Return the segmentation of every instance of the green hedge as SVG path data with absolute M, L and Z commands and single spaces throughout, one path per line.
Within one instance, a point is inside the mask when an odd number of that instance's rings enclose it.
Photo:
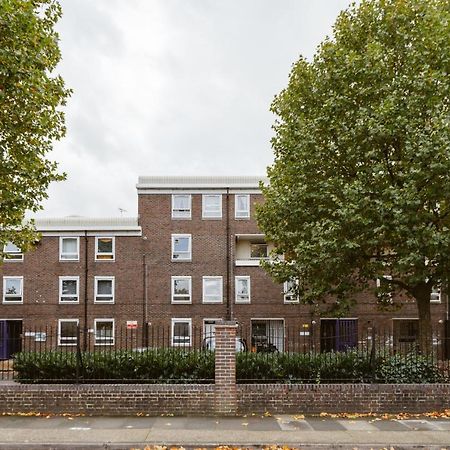
M 214 353 L 207 351 L 187 351 L 176 349 L 160 349 L 141 352 L 131 351 L 110 351 L 90 353 L 54 352 L 23 352 L 16 356 L 14 366 L 17 380 L 21 382 L 64 382 L 78 380 L 82 382 L 96 381 L 111 382 L 157 382 L 161 383 L 186 382 L 214 382 Z M 379 355 L 371 362 L 366 354 L 350 351 L 343 353 L 296 354 L 288 353 L 237 353 L 237 380 L 244 383 L 263 382 L 296 383 L 300 382 L 321 383 L 372 382 L 385 383 L 431 383 L 447 381 L 436 365 L 428 358 L 415 354 L 387 356 Z M 78 360 L 78 379 L 77 376 L 77 358 Z

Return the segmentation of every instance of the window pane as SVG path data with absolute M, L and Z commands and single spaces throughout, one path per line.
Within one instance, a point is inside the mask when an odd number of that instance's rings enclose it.
M 222 301 L 222 279 L 216 278 L 203 278 L 204 300 L 215 301 Z
M 189 294 L 190 292 L 190 280 L 186 279 L 175 279 L 174 282 L 174 294 L 177 295 Z
M 97 280 L 97 294 L 102 295 L 112 295 L 112 280 Z
M 21 249 L 11 242 L 8 242 L 4 247 L 4 252 L 11 253 L 21 253 Z
M 76 338 L 77 332 L 77 323 L 76 321 L 72 321 L 68 322 L 69 321 L 63 321 L 65 322 L 61 322 L 60 326 L 61 334 L 61 338 Z
M 7 280 L 6 278 L 5 288 L 6 294 L 13 295 L 21 295 L 22 293 L 22 280 L 20 279 L 16 279 L 8 278 Z
M 175 238 L 174 241 L 174 251 L 177 252 L 188 252 L 189 250 L 189 238 L 185 237 L 181 238 Z
M 77 238 L 66 238 L 62 240 L 62 251 L 63 253 L 74 254 L 78 254 Z
M 189 323 L 185 322 L 176 322 L 174 325 L 174 336 L 179 337 L 189 337 Z
M 264 258 L 268 257 L 268 245 L 264 243 L 260 243 L 262 244 L 251 244 L 251 258 Z
M 76 295 L 77 293 L 77 281 L 75 280 L 62 280 L 62 294 L 65 295 Z
M 112 238 L 99 238 L 97 242 L 98 244 L 98 253 L 112 253 L 113 251 L 113 245 Z
M 248 285 L 248 279 L 238 279 L 237 285 L 238 295 L 247 296 L 248 296 L 249 292 Z
M 177 210 L 188 210 L 190 209 L 189 200 L 190 199 L 188 195 L 174 195 L 174 209 Z

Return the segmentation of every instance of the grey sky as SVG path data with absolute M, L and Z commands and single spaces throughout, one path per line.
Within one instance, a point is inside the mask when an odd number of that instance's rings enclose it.
M 51 185 L 44 211 L 37 216 L 87 215 L 92 216 L 119 215 L 119 207 L 127 210 L 126 215 L 135 215 L 137 203 L 135 188 L 138 175 L 252 175 L 263 174 L 273 158 L 270 144 L 271 126 L 275 118 L 268 110 L 273 96 L 286 86 L 291 65 L 301 55 L 311 59 L 318 44 L 329 34 L 338 12 L 350 4 L 348 0 L 62 0 L 64 15 L 58 26 L 63 58 L 59 71 L 74 92 L 66 108 L 67 137 L 56 145 L 52 157 L 68 175 L 67 181 Z

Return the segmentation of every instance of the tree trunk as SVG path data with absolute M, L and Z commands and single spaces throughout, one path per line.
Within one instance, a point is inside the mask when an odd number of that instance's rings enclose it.
M 413 292 L 417 304 L 419 323 L 419 329 L 418 344 L 420 352 L 425 355 L 430 354 L 432 350 L 432 332 L 431 319 L 430 298 L 432 286 L 427 283 L 422 283 L 416 287 Z

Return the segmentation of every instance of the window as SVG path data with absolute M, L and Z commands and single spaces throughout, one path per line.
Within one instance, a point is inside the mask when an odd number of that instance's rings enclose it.
M 23 303 L 23 277 L 3 277 L 3 303 Z
M 299 298 L 297 293 L 296 292 L 297 287 L 299 283 L 295 280 L 290 280 L 285 282 L 283 287 L 284 287 L 283 291 L 284 297 L 284 303 L 297 303 L 299 302 Z
M 95 319 L 94 325 L 95 341 L 95 345 L 114 345 L 114 319 Z
M 79 261 L 79 237 L 60 237 L 60 261 Z
M 109 260 L 111 261 L 115 259 L 115 241 L 114 237 L 96 237 L 95 242 L 95 260 Z
M 242 195 L 236 194 L 235 197 L 235 218 L 238 219 L 246 219 L 250 218 L 250 196 L 248 195 Z
M 394 338 L 397 343 L 414 343 L 419 335 L 419 323 L 418 319 L 393 319 L 393 324 Z
M 441 289 L 439 285 L 437 286 L 433 286 L 432 289 L 430 296 L 430 302 L 435 303 L 440 303 L 441 301 Z
M 185 319 L 175 318 L 172 321 L 172 346 L 191 346 L 192 322 L 190 318 Z
M 105 277 L 103 276 L 95 276 L 95 284 L 94 303 L 114 303 L 114 292 L 115 278 L 112 276 Z
M 59 303 L 79 303 L 79 277 L 59 277 Z
M 393 303 L 393 288 L 391 283 L 388 282 L 392 280 L 392 275 L 383 275 L 383 279 L 387 281 L 382 283 L 381 279 L 379 277 L 376 281 L 377 290 L 377 294 L 376 294 L 379 301 L 383 303 L 384 302 L 389 304 Z
M 204 194 L 202 197 L 202 218 L 222 218 L 222 194 Z
M 203 276 L 203 303 L 221 303 L 223 300 L 223 280 L 222 276 Z
M 77 345 L 77 330 L 79 323 L 79 319 L 60 319 L 58 322 L 58 346 L 73 345 Z
M 253 258 L 259 259 L 264 258 L 268 258 L 268 244 L 266 243 L 251 243 L 250 246 L 250 257 Z
M 4 260 L 13 261 L 22 261 L 23 259 L 23 254 L 21 250 L 21 249 L 11 242 L 8 242 L 8 243 L 4 245 L 3 251 L 4 255 Z
M 191 234 L 184 235 L 180 234 L 172 234 L 172 261 L 191 261 L 192 256 L 191 251 Z
M 191 303 L 191 293 L 192 289 L 191 284 L 191 276 L 171 276 L 172 289 L 171 287 L 172 295 L 172 303 Z
M 250 303 L 250 276 L 235 276 L 235 303 Z
M 191 194 L 172 194 L 172 219 L 191 219 Z

